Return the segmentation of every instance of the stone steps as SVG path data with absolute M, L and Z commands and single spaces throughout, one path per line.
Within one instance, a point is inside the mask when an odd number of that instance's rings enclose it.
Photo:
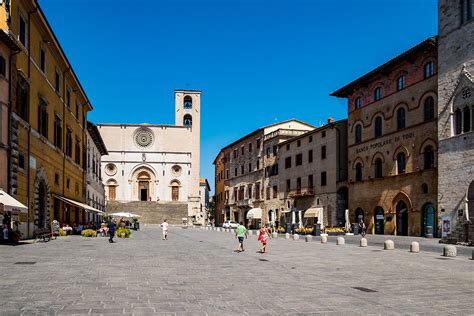
M 162 202 L 138 201 L 124 202 L 118 202 L 114 201 L 107 204 L 106 209 L 106 213 L 126 212 L 130 212 L 141 216 L 139 222 L 146 224 L 161 224 L 165 218 L 168 223 L 177 225 L 182 223 L 182 217 L 188 218 L 188 214 L 187 203 L 179 202 L 172 202 L 168 203 Z

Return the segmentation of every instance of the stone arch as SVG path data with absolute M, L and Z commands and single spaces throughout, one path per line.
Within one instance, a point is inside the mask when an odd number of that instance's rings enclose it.
M 374 121 L 377 116 L 381 116 L 384 122 L 385 118 L 385 115 L 383 111 L 378 111 L 376 112 L 372 115 L 372 116 L 370 120 L 370 125 L 373 125 L 374 123 Z
M 397 155 L 401 152 L 402 152 L 406 155 L 407 159 L 410 155 L 408 150 L 405 146 L 401 145 L 394 151 L 393 156 L 393 161 L 396 161 L 397 159 Z
M 192 116 L 190 114 L 186 114 L 185 116 L 184 114 L 183 121 L 183 125 L 186 126 L 192 126 Z
M 432 146 L 433 150 L 435 151 L 437 150 L 436 141 L 431 138 L 427 138 L 426 141 L 425 139 L 419 149 L 419 154 L 422 154 L 427 146 Z
M 426 91 L 420 98 L 418 102 L 418 107 L 424 108 L 423 107 L 425 101 L 428 97 L 432 97 L 434 100 L 435 104 L 435 108 L 436 108 L 437 100 L 437 92 L 432 90 L 428 90 L 430 91 Z M 436 111 L 435 112 L 436 114 Z
M 357 164 L 357 163 L 361 163 L 363 169 L 364 167 L 364 162 L 362 158 L 361 157 L 357 157 L 353 162 L 352 165 L 352 169 L 355 169 Z
M 156 183 L 156 174 L 150 166 L 146 165 L 139 165 L 133 169 L 130 181 L 132 185 L 132 200 L 142 200 L 140 201 L 154 200 L 156 193 L 155 185 Z
M 185 97 L 184 95 L 183 102 L 183 108 L 186 109 L 192 109 L 193 103 L 192 97 L 190 95 L 186 95 Z
M 392 203 L 392 214 L 396 209 L 396 205 L 397 205 L 399 201 L 404 201 L 407 206 L 409 211 L 413 210 L 412 209 L 412 202 L 408 194 L 403 191 L 401 191 L 393 198 Z
M 404 102 L 401 102 L 394 106 L 392 110 L 391 116 L 396 118 L 396 112 L 397 112 L 399 108 L 404 108 L 407 114 L 408 114 L 409 110 L 410 110 L 408 104 Z
M 377 152 L 373 155 L 371 162 L 371 165 L 374 165 L 376 160 L 376 159 L 380 158 L 382 161 L 382 163 L 385 163 L 385 159 L 383 153 L 379 151 Z
M 397 194 L 393 200 L 392 205 L 392 209 L 395 214 L 396 220 L 395 226 L 397 235 L 402 235 L 406 236 L 410 235 L 410 228 L 413 224 L 410 219 L 411 215 L 410 214 L 413 209 L 412 206 L 412 202 L 408 195 L 402 191 Z
M 364 122 L 360 119 L 359 119 L 357 120 L 352 124 L 351 129 L 351 133 L 352 133 L 356 132 L 354 131 L 355 125 L 356 127 L 359 123 L 363 129 L 365 127 Z
M 41 167 L 37 172 L 35 179 L 34 186 L 34 210 L 35 216 L 34 223 L 36 227 L 40 228 L 49 227 L 50 219 L 50 198 L 51 192 L 48 178 L 44 167 Z

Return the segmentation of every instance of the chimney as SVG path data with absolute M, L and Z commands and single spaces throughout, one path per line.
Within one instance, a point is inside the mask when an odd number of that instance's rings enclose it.
M 334 122 L 335 121 L 333 117 L 329 117 L 327 120 L 327 123 L 330 124 Z

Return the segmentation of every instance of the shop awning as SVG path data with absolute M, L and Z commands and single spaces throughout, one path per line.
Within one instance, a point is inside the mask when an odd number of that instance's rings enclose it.
M 28 208 L 23 204 L 18 201 L 14 198 L 2 190 L 0 190 L 0 204 L 3 204 L 3 208 L 5 211 L 9 211 L 13 213 L 17 213 L 21 212 L 26 213 L 28 212 Z
M 323 208 L 310 208 L 306 210 L 304 214 L 304 218 L 311 218 L 320 217 L 322 212 L 323 212 Z
M 262 217 L 262 209 L 260 208 L 252 208 L 252 209 L 248 211 L 247 215 L 247 219 L 261 219 Z
M 104 212 L 92 207 L 88 205 L 71 199 L 61 196 L 54 194 L 53 195 L 54 197 L 65 202 L 69 204 L 74 205 L 87 211 L 93 212 L 99 214 L 103 214 Z

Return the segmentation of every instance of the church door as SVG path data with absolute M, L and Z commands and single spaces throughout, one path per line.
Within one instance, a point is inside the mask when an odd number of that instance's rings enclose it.
M 147 181 L 139 181 L 139 187 L 140 201 L 147 201 L 148 199 L 149 193 L 148 195 L 149 187 L 149 182 Z
M 179 199 L 179 187 L 177 186 L 172 186 L 172 201 L 178 201 Z

